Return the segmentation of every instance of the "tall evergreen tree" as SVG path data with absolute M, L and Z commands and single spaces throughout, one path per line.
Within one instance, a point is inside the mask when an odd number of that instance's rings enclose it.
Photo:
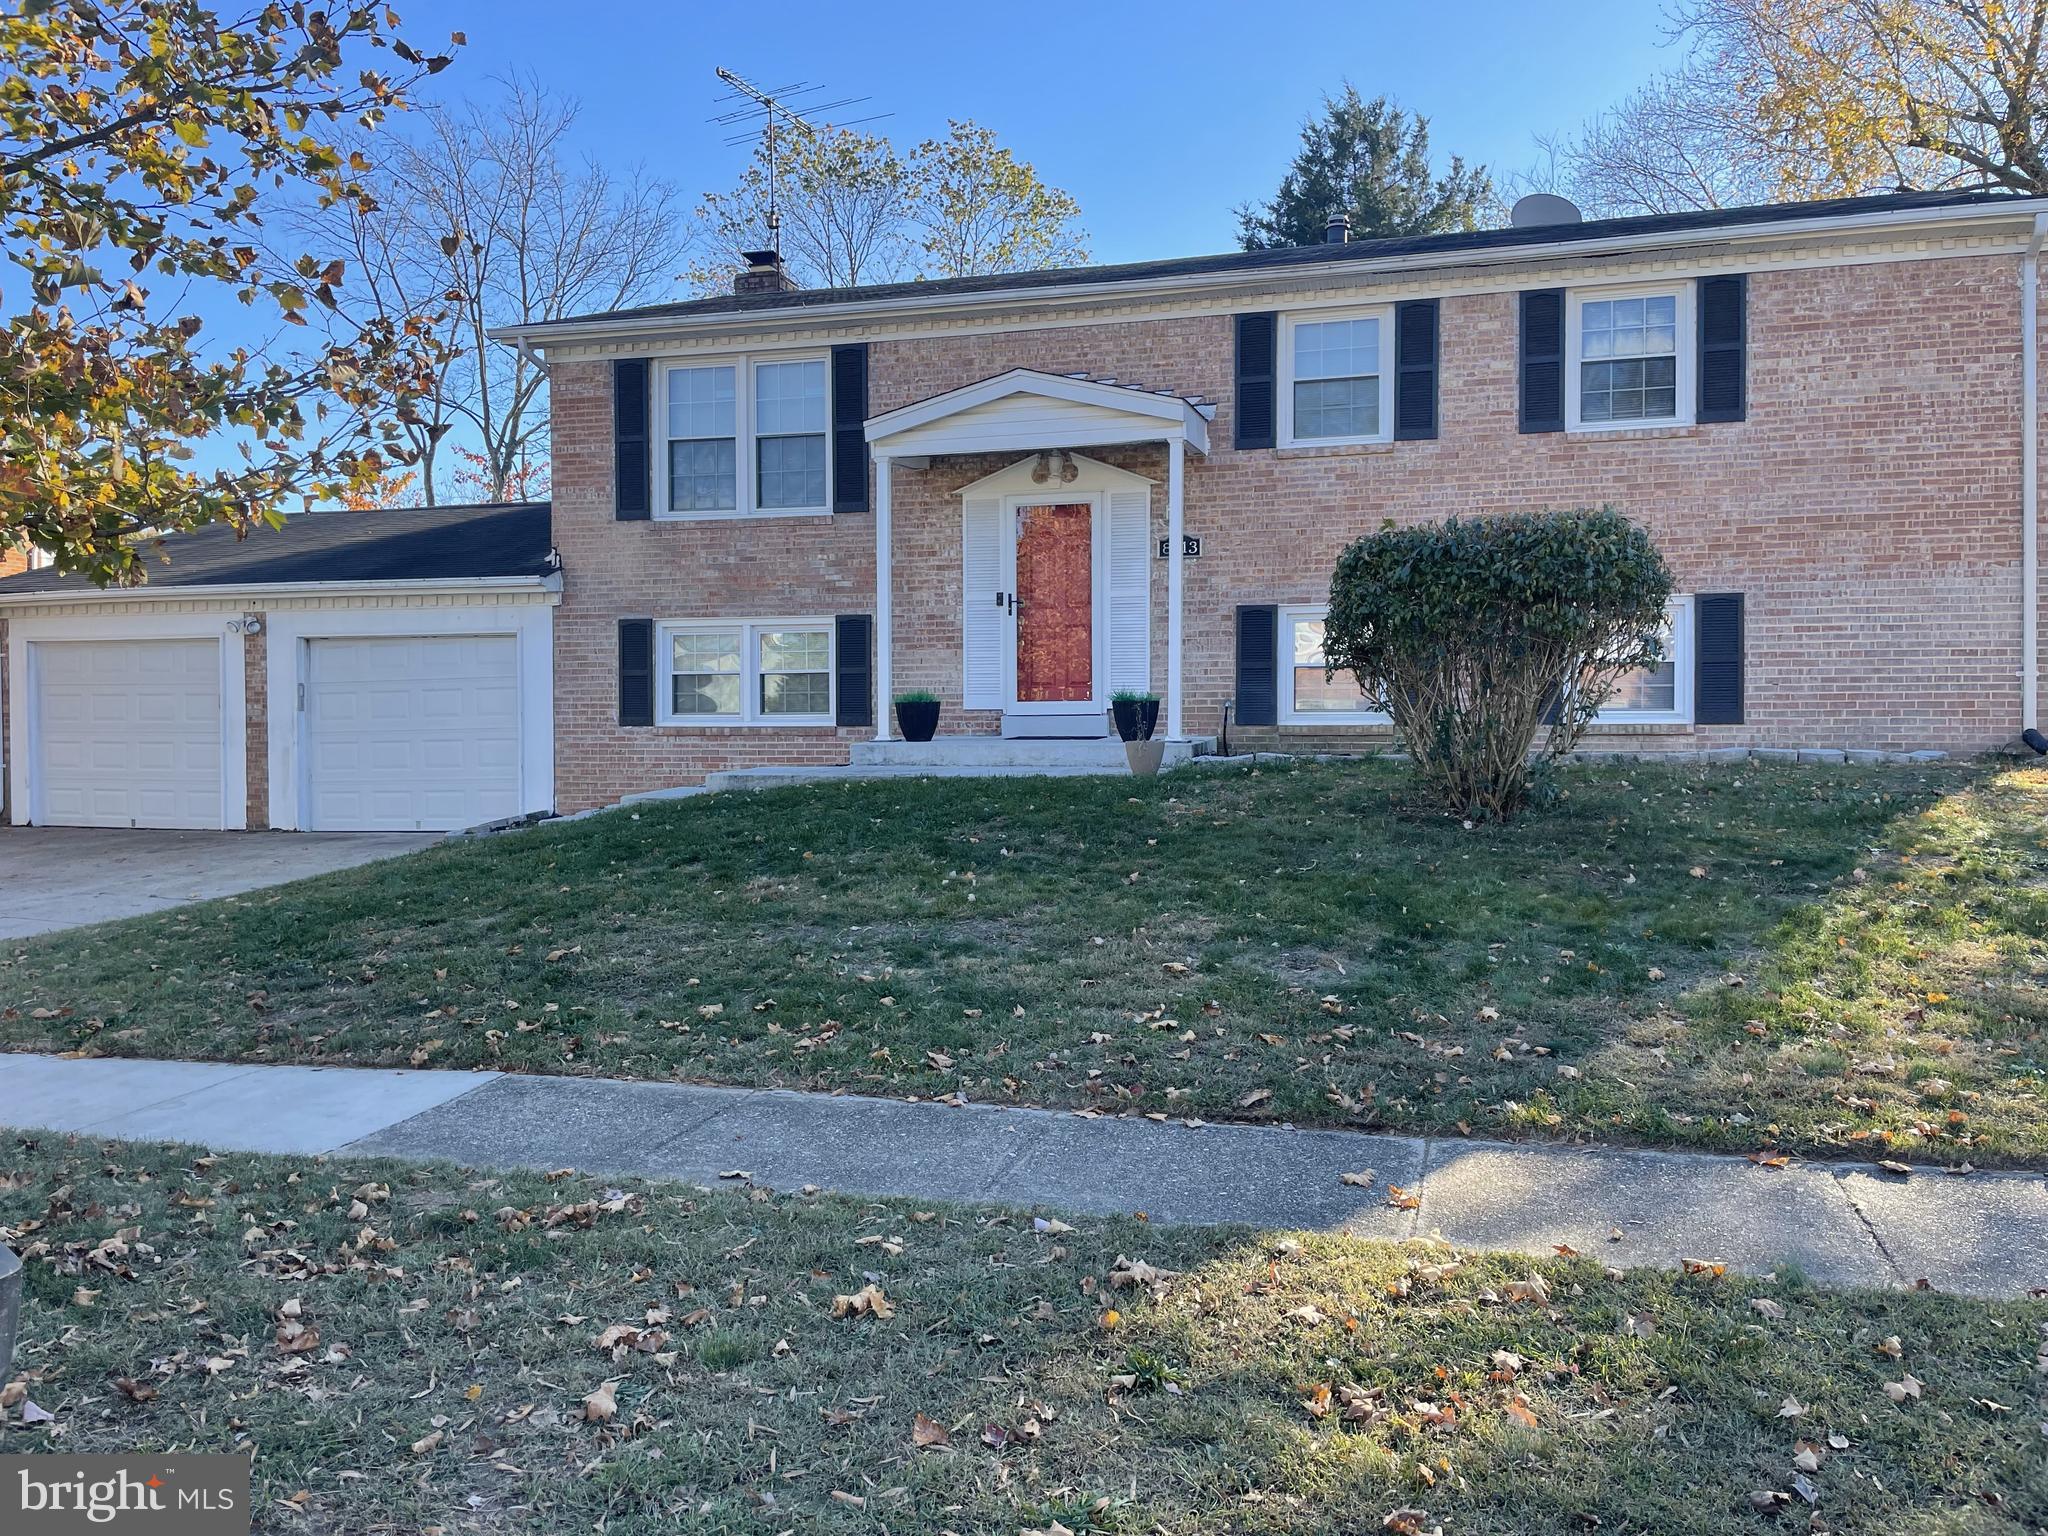
M 1339 96 L 1324 96 L 1322 115 L 1304 124 L 1298 153 L 1273 198 L 1260 208 L 1248 204 L 1237 209 L 1242 247 L 1251 250 L 1321 243 L 1330 217 L 1339 210 L 1348 213 L 1353 237 L 1412 235 L 1475 229 L 1494 201 L 1489 171 L 1453 155 L 1443 175 L 1433 173 L 1429 153 L 1428 120 L 1408 113 L 1383 96 L 1367 101 L 1347 82 Z

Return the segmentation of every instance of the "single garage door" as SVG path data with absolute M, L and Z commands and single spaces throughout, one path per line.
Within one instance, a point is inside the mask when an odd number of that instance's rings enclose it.
M 33 643 L 31 651 L 32 686 L 35 692 L 34 816 L 45 825 L 216 829 L 222 827 L 222 719 L 220 642 L 212 639 Z
M 312 639 L 309 643 L 306 708 L 307 827 L 317 830 L 454 830 L 520 813 L 520 715 L 515 640 L 509 635 Z

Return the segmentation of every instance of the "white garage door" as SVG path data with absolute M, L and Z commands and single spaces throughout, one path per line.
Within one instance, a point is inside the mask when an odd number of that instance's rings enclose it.
M 453 830 L 520 813 L 520 729 L 516 647 L 512 636 L 438 636 L 311 639 L 306 704 L 308 827 L 317 830 Z
M 222 719 L 220 642 L 204 639 L 34 643 L 31 653 L 35 707 L 34 814 L 43 824 L 114 827 L 217 828 L 222 826 Z

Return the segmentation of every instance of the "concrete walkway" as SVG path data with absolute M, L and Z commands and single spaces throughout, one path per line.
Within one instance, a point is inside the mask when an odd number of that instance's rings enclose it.
M 443 840 L 439 833 L 297 833 L 140 830 L 58 827 L 4 827 L 0 835 L 0 938 L 15 938 L 148 913 L 203 899 L 232 895 L 411 852 Z
M 1985 1296 L 2014 1296 L 2048 1284 L 2048 1183 L 2039 1174 L 1887 1174 L 1870 1165 L 1809 1163 L 1772 1171 L 1739 1158 L 1266 1127 L 1177 1125 L 1056 1112 L 581 1078 L 0 1055 L 0 1124 L 287 1154 L 340 1152 L 716 1182 L 733 1173 L 779 1189 L 811 1184 L 848 1193 L 1042 1206 L 1067 1213 L 1145 1212 L 1152 1220 L 1340 1230 L 1388 1240 L 1435 1233 L 1463 1246 L 1547 1254 L 1560 1243 L 1615 1265 L 1669 1266 L 1693 1257 L 1760 1274 L 1788 1261 L 1825 1285 L 1916 1285 Z M 1421 1194 L 1417 1210 L 1390 1204 L 1389 1183 Z M 1346 1184 L 1340 1175 L 1371 1170 L 1370 1186 Z

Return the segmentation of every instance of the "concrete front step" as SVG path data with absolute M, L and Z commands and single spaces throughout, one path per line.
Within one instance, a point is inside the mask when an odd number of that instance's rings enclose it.
M 1127 765 L 1120 761 L 1113 769 L 1109 766 L 923 765 L 764 766 L 709 773 L 703 782 L 705 790 L 753 790 L 840 781 L 1002 777 L 1007 778 L 1100 776 L 1127 771 Z
M 950 736 L 926 742 L 855 742 L 849 749 L 850 765 L 862 767 L 914 767 L 928 771 L 944 768 L 973 769 L 1015 768 L 1040 771 L 1067 769 L 1107 772 L 1125 772 L 1127 761 L 1122 742 L 1114 737 L 1059 740 L 1006 738 L 998 736 Z M 1163 765 L 1174 766 L 1214 750 L 1214 738 L 1166 743 Z

